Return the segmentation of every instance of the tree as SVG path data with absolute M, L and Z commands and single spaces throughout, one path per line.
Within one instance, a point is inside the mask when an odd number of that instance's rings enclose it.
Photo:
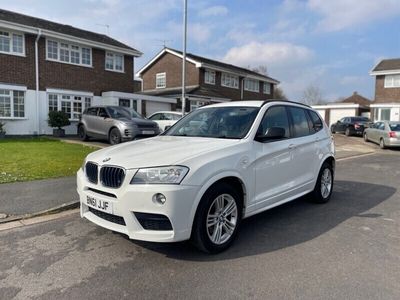
M 279 100 L 288 100 L 282 89 L 279 87 L 275 87 L 273 93 L 273 98 Z
M 268 70 L 266 65 L 260 65 L 257 67 L 252 68 L 252 71 L 256 72 L 263 75 L 267 76 L 268 74 L 267 70 Z
M 322 96 L 322 93 L 319 87 L 313 85 L 309 85 L 304 91 L 302 97 L 302 102 L 309 105 L 313 105 L 320 104 L 324 103 Z

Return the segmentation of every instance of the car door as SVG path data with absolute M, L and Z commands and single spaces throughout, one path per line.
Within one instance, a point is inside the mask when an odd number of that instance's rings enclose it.
M 340 132 L 343 130 L 341 129 L 343 124 L 344 124 L 345 118 L 343 118 L 339 120 L 335 123 L 334 124 L 334 129 L 336 132 Z
M 382 122 L 377 122 L 375 123 L 374 123 L 371 129 L 368 133 L 368 139 L 374 142 L 377 142 L 378 140 L 378 129 L 381 123 Z
M 249 206 L 256 205 L 255 209 L 261 209 L 264 207 L 269 206 L 284 199 L 287 192 L 291 187 L 293 181 L 291 159 L 291 150 L 289 146 L 291 143 L 291 135 L 289 122 L 289 118 L 287 113 L 286 106 L 270 106 L 265 113 L 257 132 L 264 133 L 269 129 L 273 127 L 279 127 L 285 129 L 285 137 L 281 139 L 261 142 L 254 140 L 255 160 L 255 196 L 253 202 L 252 200 Z M 253 210 L 250 206 L 248 210 Z
M 97 117 L 96 117 L 94 125 L 96 134 L 102 136 L 108 136 L 108 133 L 113 121 L 110 117 L 109 113 L 107 112 L 106 108 L 102 107 L 99 107 Z
M 289 146 L 292 150 L 291 173 L 293 177 L 292 185 L 294 194 L 299 194 L 309 189 L 314 183 L 320 162 L 319 153 L 319 145 L 321 137 L 321 132 L 317 133 L 309 116 L 307 109 L 292 106 L 288 108 L 290 120 L 293 130 L 293 137 Z
M 86 130 L 88 134 L 94 133 L 94 124 L 96 120 L 97 116 L 97 112 L 98 108 L 94 107 L 89 107 L 83 115 L 82 118 L 86 127 Z
M 377 142 L 379 143 L 381 138 L 383 138 L 387 137 L 387 136 L 385 128 L 385 122 L 381 122 L 379 125 L 379 127 L 377 129 Z

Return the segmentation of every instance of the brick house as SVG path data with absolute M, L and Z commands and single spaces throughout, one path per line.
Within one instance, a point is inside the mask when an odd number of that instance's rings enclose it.
M 200 106 L 212 103 L 240 100 L 264 100 L 273 98 L 274 90 L 279 81 L 270 77 L 255 72 L 250 70 L 188 53 L 186 56 L 186 92 L 188 103 L 186 107 L 188 111 Z M 143 93 L 149 95 L 156 95 L 174 98 L 178 100 L 177 110 L 181 108 L 182 63 L 183 56 L 182 52 L 169 48 L 165 48 L 137 72 L 137 76 L 141 78 L 143 82 Z
M 371 71 L 370 75 L 375 77 L 375 98 L 371 106 L 371 113 L 375 121 L 385 120 L 400 121 L 400 58 L 395 59 L 384 59 L 377 63 Z
M 6 123 L 5 129 L 9 135 L 17 135 L 52 134 L 52 129 L 47 126 L 48 111 L 61 110 L 69 115 L 71 125 L 65 128 L 68 134 L 76 134 L 76 124 L 82 111 L 90 105 L 101 104 L 128 106 L 141 111 L 143 101 L 152 101 L 163 104 L 177 103 L 169 98 L 144 97 L 135 93 L 138 84 L 134 80 L 134 58 L 141 56 L 141 52 L 108 36 L 37 18 L 13 12 L 0 9 L 0 121 Z

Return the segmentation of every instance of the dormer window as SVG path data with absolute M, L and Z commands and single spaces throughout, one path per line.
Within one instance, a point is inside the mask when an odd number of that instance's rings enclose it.
M 258 80 L 250 79 L 245 79 L 244 82 L 244 88 L 246 91 L 259 92 L 259 82 Z
M 215 85 L 216 72 L 212 70 L 205 70 L 205 74 L 204 81 L 206 84 L 210 84 Z

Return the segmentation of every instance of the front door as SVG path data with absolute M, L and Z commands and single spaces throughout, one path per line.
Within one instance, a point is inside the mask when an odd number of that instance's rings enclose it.
M 285 138 L 278 140 L 273 140 L 262 143 L 254 140 L 254 148 L 256 153 L 255 166 L 256 179 L 255 182 L 255 194 L 254 201 L 256 205 L 256 209 L 261 209 L 285 198 L 285 191 L 290 190 L 293 180 L 292 171 L 292 150 L 289 145 L 292 143 L 288 116 L 285 106 L 271 106 L 266 112 L 257 132 L 264 132 L 273 127 L 285 128 Z

